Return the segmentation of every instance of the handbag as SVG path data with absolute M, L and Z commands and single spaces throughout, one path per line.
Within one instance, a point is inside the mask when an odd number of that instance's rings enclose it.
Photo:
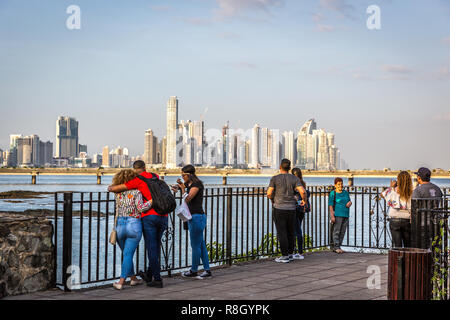
M 187 194 L 186 192 L 183 196 L 182 202 L 180 206 L 176 209 L 176 215 L 184 222 L 186 222 L 192 219 L 192 215 L 191 214 L 188 206 L 185 200 L 187 196 Z
M 109 243 L 113 245 L 116 245 L 117 237 L 117 233 L 116 229 L 117 223 L 118 214 L 116 212 L 115 218 L 114 227 L 112 231 L 111 232 L 109 239 Z

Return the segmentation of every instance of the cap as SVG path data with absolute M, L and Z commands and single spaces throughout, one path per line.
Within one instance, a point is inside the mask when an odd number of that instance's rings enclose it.
M 431 172 L 428 168 L 422 167 L 420 168 L 419 168 L 417 172 L 413 172 L 417 175 L 423 180 L 429 180 L 431 176 Z

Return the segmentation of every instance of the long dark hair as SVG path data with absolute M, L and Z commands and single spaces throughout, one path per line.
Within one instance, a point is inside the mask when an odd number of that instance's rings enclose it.
M 300 168 L 293 168 L 291 172 L 294 175 L 299 178 L 304 189 L 305 187 L 306 189 L 306 184 L 304 180 L 303 181 L 302 172 Z
M 182 172 L 185 173 L 189 174 L 189 181 L 192 183 L 199 183 L 203 188 L 203 183 L 196 175 L 195 171 L 195 167 L 192 165 L 187 165 L 182 168 Z

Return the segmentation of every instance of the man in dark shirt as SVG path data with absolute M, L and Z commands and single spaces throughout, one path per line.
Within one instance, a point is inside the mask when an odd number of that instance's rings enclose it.
M 144 238 L 147 250 L 148 262 L 149 267 L 148 268 L 147 273 L 140 273 L 140 276 L 146 281 L 148 286 L 162 288 L 163 284 L 160 272 L 160 263 L 159 256 L 161 245 L 161 240 L 164 232 L 168 226 L 168 215 L 160 215 L 153 208 L 148 211 L 141 214 L 141 218 Z M 146 200 L 151 200 L 152 198 L 150 191 L 146 182 L 145 182 L 137 177 L 125 184 L 108 187 L 108 191 L 117 193 L 132 189 L 138 189 Z M 153 178 L 152 174 L 146 171 L 144 161 L 138 160 L 133 163 L 133 168 L 136 173 L 146 178 Z M 158 175 L 155 176 L 159 179 Z
M 421 199 L 426 200 L 420 203 L 423 209 L 431 210 L 440 206 L 443 194 L 440 188 L 436 185 L 430 182 L 431 178 L 431 172 L 428 168 L 422 167 L 415 173 L 417 176 L 417 180 L 419 184 L 413 192 L 412 199 Z M 419 234 L 411 235 L 417 239 L 416 246 L 422 248 L 428 248 L 431 246 L 433 235 L 433 225 L 431 217 L 431 211 L 425 211 L 425 213 L 417 213 L 421 215 L 421 225 L 417 226 Z
M 431 176 L 431 171 L 427 168 L 422 167 L 415 173 L 417 176 L 417 180 L 419 184 L 413 192 L 412 199 L 421 199 L 442 198 L 443 194 L 440 188 L 436 185 L 430 182 Z
M 295 197 L 296 190 L 301 196 L 304 202 L 306 199 L 306 192 L 301 183 L 300 179 L 289 173 L 291 166 L 291 162 L 287 159 L 282 159 L 280 169 L 280 174 L 275 176 L 271 179 L 267 193 L 267 195 L 273 202 L 273 217 L 277 231 L 277 236 L 280 242 L 280 246 L 282 254 L 283 255 L 275 260 L 277 262 L 283 262 L 285 263 L 293 260 L 293 256 L 295 244 L 294 230 L 296 215 L 296 207 L 297 201 Z

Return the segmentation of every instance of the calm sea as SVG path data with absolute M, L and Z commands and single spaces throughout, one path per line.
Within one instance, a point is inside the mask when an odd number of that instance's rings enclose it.
M 37 185 L 31 185 L 31 177 L 28 175 L 0 175 L 0 192 L 16 190 L 20 190 L 50 192 L 67 191 L 80 192 L 103 192 L 107 191 L 107 186 L 112 182 L 112 176 L 102 176 L 102 185 L 96 185 L 96 176 L 77 175 L 57 175 L 53 176 L 49 175 L 38 176 L 37 181 Z M 23 211 L 29 209 L 54 209 L 53 195 L 47 195 L 37 199 L 14 199 L 0 200 L 0 211 Z M 259 186 L 267 186 L 271 177 L 260 177 L 238 176 L 238 177 L 228 177 L 228 185 Z M 354 178 L 354 186 L 388 186 L 390 182 L 390 178 Z M 308 177 L 304 179 L 309 186 L 329 185 L 333 184 L 333 178 L 329 177 Z M 221 185 L 222 181 L 222 176 L 203 176 L 201 178 L 206 185 Z M 442 187 L 450 187 L 450 179 L 433 179 L 433 182 Z M 173 185 L 178 177 L 172 176 L 168 176 L 166 182 Z M 346 178 L 343 183 L 347 183 Z

